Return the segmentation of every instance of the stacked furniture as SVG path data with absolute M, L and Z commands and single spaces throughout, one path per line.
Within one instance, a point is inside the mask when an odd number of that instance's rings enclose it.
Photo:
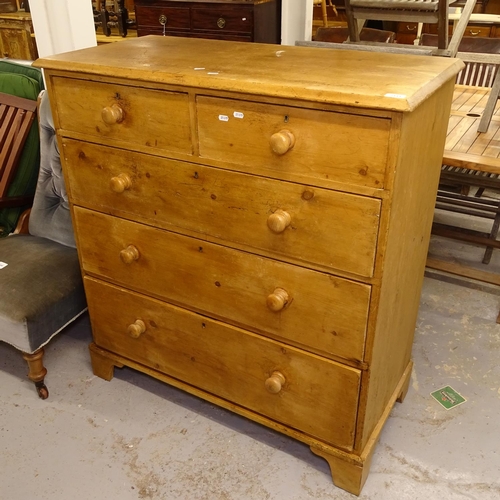
M 90 347 L 94 374 L 110 381 L 116 367 L 129 366 L 304 442 L 329 462 L 336 485 L 359 495 L 380 433 L 396 400 L 402 400 L 408 388 L 412 366 L 410 356 L 455 76 L 463 65 L 459 60 L 291 47 L 196 39 L 152 36 L 50 57 L 36 62 L 45 69 L 60 146 L 88 302 L 94 340 Z

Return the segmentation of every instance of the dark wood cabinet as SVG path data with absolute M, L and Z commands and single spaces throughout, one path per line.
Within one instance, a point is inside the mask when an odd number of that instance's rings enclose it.
M 32 35 L 33 31 L 33 27 L 30 14 L 23 11 L 17 11 L 19 12 L 0 14 L 0 57 L 24 60 L 36 60 L 38 56 L 35 40 Z
M 179 36 L 267 43 L 281 43 L 280 23 L 281 19 L 281 0 L 236 1 L 232 0 L 208 0 L 203 1 L 189 0 L 135 0 L 135 11 L 138 36 L 151 35 Z

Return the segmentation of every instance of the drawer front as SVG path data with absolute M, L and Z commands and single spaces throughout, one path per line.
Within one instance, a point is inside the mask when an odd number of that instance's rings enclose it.
M 210 32 L 206 31 L 192 32 L 176 31 L 172 30 L 167 33 L 168 36 L 176 36 L 192 38 L 215 39 L 220 39 L 228 41 L 251 42 L 252 38 L 250 35 L 240 34 L 229 32 Z M 138 36 L 155 35 L 163 35 L 163 29 L 143 28 L 145 29 L 138 29 Z
M 285 174 L 293 174 L 305 182 L 318 184 L 327 179 L 350 184 L 383 188 L 388 151 L 390 120 L 386 119 L 296 108 L 285 106 L 268 105 L 202 96 L 197 97 L 197 108 L 200 155 L 207 158 L 235 163 L 245 170 L 260 167 L 271 175 L 279 178 Z
M 398 22 L 397 25 L 397 33 L 406 34 L 417 34 L 418 27 L 418 23 L 406 22 Z
M 56 104 L 62 135 L 67 131 L 81 133 L 105 142 L 109 139 L 122 142 L 127 149 L 135 145 L 161 150 L 192 154 L 192 147 L 188 99 L 187 94 L 130 87 L 114 84 L 100 83 L 55 77 L 53 83 Z
M 218 31 L 222 33 L 229 32 L 235 32 L 251 34 L 253 25 L 253 6 L 244 7 L 246 6 L 227 7 L 220 5 L 213 5 L 211 9 L 205 8 L 197 8 L 194 4 L 191 11 L 192 21 L 192 27 L 194 31 L 202 30 Z
M 81 208 L 74 207 L 74 217 L 82 265 L 85 271 L 124 286 L 244 327 L 331 356 L 362 360 L 370 292 L 369 286 L 318 272 L 162 230 Z
M 136 21 L 138 29 L 153 28 L 163 31 L 164 26 L 167 33 L 170 30 L 181 30 L 190 31 L 190 14 L 189 7 L 154 7 L 135 5 Z
M 167 374 L 175 378 L 244 407 L 331 444 L 351 451 L 353 445 L 360 380 L 360 371 L 304 352 L 170 305 L 87 278 L 85 284 L 95 343 L 101 347 Z
M 468 24 L 464 32 L 464 37 L 489 37 L 491 32 L 491 27 L 483 25 L 472 25 Z M 437 24 L 428 24 L 425 32 L 434 34 L 438 34 L 438 29 Z M 453 35 L 453 25 L 450 25 L 449 30 L 449 36 Z
M 70 168 L 66 169 L 71 189 L 70 195 L 73 203 L 131 219 L 139 218 L 145 222 L 168 229 L 186 229 L 227 241 L 245 245 L 283 257 L 372 277 L 373 272 L 381 204 L 380 200 L 212 168 L 140 154 L 78 141 L 63 139 L 63 154 Z
M 491 34 L 491 26 L 479 25 L 472 25 L 468 24 L 466 28 L 464 34 L 464 36 L 469 37 L 489 37 Z

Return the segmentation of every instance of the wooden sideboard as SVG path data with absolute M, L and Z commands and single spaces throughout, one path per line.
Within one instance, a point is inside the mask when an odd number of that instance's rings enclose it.
M 45 68 L 94 336 L 90 348 L 94 374 L 111 381 L 115 367 L 129 366 L 306 443 L 329 462 L 334 483 L 352 493 L 360 494 L 376 443 L 395 401 L 404 399 L 412 370 L 411 351 L 454 82 L 463 64 L 457 59 L 304 48 L 186 38 L 150 36 L 41 59 L 35 65 Z
M 229 0 L 135 0 L 135 10 L 138 36 L 153 34 L 161 35 L 222 39 L 227 40 L 272 43 L 280 43 L 281 0 L 246 0 L 241 1 Z
M 12 59 L 29 60 L 35 60 L 38 56 L 35 40 L 33 36 L 33 28 L 30 14 L 23 11 L 17 11 L 19 12 L 0 14 L 0 57 L 4 57 Z

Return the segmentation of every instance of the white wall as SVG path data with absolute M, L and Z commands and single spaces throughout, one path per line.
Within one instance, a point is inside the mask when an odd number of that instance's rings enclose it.
M 92 9 L 92 4 L 90 0 L 30 0 L 29 3 L 39 56 L 43 57 L 88 47 L 96 46 L 96 40 Z
M 294 45 L 297 40 L 311 40 L 312 28 L 313 6 L 312 0 L 282 0 L 282 45 Z

